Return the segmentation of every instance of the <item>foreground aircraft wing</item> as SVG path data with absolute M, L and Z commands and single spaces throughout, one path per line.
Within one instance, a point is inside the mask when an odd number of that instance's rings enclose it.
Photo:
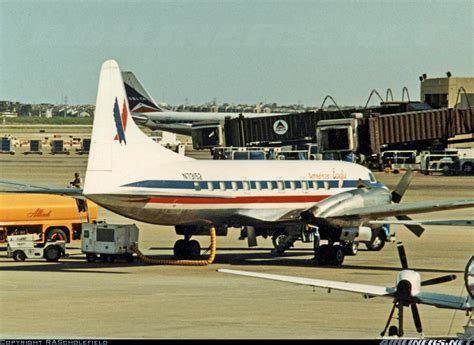
M 425 292 L 419 292 L 416 296 L 417 302 L 420 303 L 434 306 L 440 308 L 468 310 L 473 307 L 469 304 L 469 297 L 465 296 L 457 296 L 437 293 Z
M 423 225 L 444 226 L 474 226 L 474 220 L 406 220 L 408 221 L 400 220 L 385 220 L 374 220 L 367 222 L 370 224 L 382 224 L 405 225 Z
M 356 284 L 352 283 L 331 281 L 325 280 L 305 278 L 289 276 L 271 274 L 251 272 L 235 270 L 219 269 L 218 272 L 233 274 L 271 280 L 280 281 L 302 285 L 305 285 L 322 288 L 338 290 L 349 292 L 358 293 L 371 297 L 382 296 L 389 297 L 393 296 L 395 289 L 385 287 L 361 284 Z
M 341 217 L 356 217 L 374 219 L 383 217 L 398 216 L 412 214 L 424 213 L 455 209 L 474 207 L 474 199 L 465 199 L 461 200 L 445 200 L 398 204 L 394 204 L 374 206 L 367 208 L 356 208 L 342 214 L 333 216 L 334 218 Z M 473 215 L 474 217 L 474 210 Z

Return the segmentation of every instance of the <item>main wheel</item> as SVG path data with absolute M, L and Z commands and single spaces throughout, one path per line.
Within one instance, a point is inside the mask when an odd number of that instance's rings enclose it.
M 195 240 L 192 240 L 187 243 L 186 244 L 186 255 L 185 255 L 187 259 L 195 260 L 199 259 L 200 255 L 200 250 L 201 250 L 199 242 Z
M 44 258 L 49 262 L 54 262 L 58 261 L 61 256 L 61 252 L 59 248 L 56 246 L 50 246 L 46 248 L 44 252 Z
M 14 252 L 12 256 L 15 261 L 25 261 L 26 259 L 26 255 L 23 251 L 19 250 L 18 250 Z
M 358 250 L 359 243 L 356 241 L 352 241 L 354 242 L 346 242 L 343 247 L 344 253 L 345 255 L 354 256 L 357 254 Z
M 272 241 L 274 248 L 276 248 L 283 243 L 284 243 L 288 236 L 288 233 L 285 231 L 277 231 L 273 233 L 272 237 Z
M 382 235 L 378 234 L 373 238 L 371 242 L 365 243 L 366 246 L 368 250 L 373 251 L 380 251 L 385 245 L 385 241 Z
M 57 240 L 63 241 L 67 241 L 67 236 L 65 232 L 61 229 L 57 228 L 54 228 L 48 232 L 47 239 L 47 240 L 54 241 L 59 241 Z
M 343 247 L 338 245 L 331 247 L 332 250 L 330 262 L 335 265 L 340 266 L 338 265 L 342 265 L 345 256 L 344 255 Z
M 332 246 L 326 244 L 322 245 L 315 249 L 314 254 L 315 252 L 315 256 L 314 258 L 317 263 L 317 264 L 324 265 L 329 263 L 331 259 Z
M 173 252 L 175 259 L 181 260 L 179 259 L 184 259 L 185 255 L 185 253 L 186 241 L 182 239 L 176 241 L 173 250 Z

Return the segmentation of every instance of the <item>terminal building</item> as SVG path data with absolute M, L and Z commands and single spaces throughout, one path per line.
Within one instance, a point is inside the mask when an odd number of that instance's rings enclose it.
M 452 77 L 448 71 L 447 77 L 441 78 L 427 78 L 426 74 L 420 77 L 421 84 L 420 91 L 420 101 L 428 104 L 434 108 L 455 108 L 465 109 L 474 106 L 474 77 Z

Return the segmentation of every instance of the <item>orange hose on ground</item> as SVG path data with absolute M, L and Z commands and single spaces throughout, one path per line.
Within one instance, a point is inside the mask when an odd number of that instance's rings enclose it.
M 136 253 L 139 258 L 144 262 L 148 264 L 163 265 L 173 265 L 196 266 L 203 266 L 207 265 L 212 264 L 215 258 L 216 254 L 216 231 L 214 227 L 210 227 L 210 252 L 209 256 L 207 260 L 185 260 L 163 259 L 155 259 L 145 256 L 139 249 L 137 243 L 134 243 L 131 247 L 132 251 Z

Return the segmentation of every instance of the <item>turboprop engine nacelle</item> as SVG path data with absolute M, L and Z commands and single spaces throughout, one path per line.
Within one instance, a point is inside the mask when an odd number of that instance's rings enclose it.
M 390 190 L 383 188 L 372 188 L 370 189 L 362 188 L 357 189 L 334 195 L 320 202 L 315 206 L 308 209 L 302 212 L 301 217 L 304 220 L 310 223 L 318 218 L 321 219 L 328 218 L 332 216 L 339 216 L 354 209 L 361 208 L 369 208 L 378 205 L 390 204 L 392 201 Z
M 397 292 L 400 296 L 399 297 L 404 300 L 407 300 L 416 295 L 420 292 L 421 288 L 421 278 L 418 272 L 411 270 L 406 269 L 398 273 L 396 281 Z

